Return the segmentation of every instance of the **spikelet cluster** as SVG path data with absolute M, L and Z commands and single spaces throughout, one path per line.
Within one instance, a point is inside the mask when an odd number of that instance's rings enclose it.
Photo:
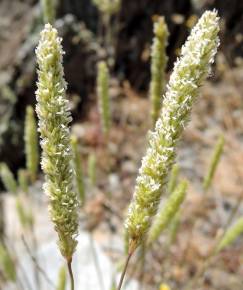
M 179 209 L 183 201 L 184 201 L 187 188 L 187 183 L 186 181 L 182 181 L 176 188 L 172 194 L 169 197 L 165 204 L 160 210 L 153 223 L 150 229 L 148 236 L 148 244 L 150 245 L 155 241 L 156 241 L 165 228 L 166 228 L 175 216 Z
M 0 163 L 0 174 L 1 180 L 6 190 L 13 193 L 17 193 L 17 184 L 16 182 L 13 174 L 9 168 L 6 163 Z
M 75 182 L 81 205 L 83 205 L 85 201 L 85 192 L 84 181 L 82 164 L 78 148 L 78 142 L 76 137 L 74 136 L 71 137 L 71 142 L 73 154 L 73 162 L 75 177 Z
M 7 279 L 14 282 L 16 281 L 17 274 L 16 273 L 16 268 L 14 262 L 11 257 L 7 248 L 1 243 L 0 244 L 0 268 L 6 279 Z
M 55 22 L 56 12 L 56 1 L 59 1 L 57 0 L 41 0 L 42 11 L 43 15 L 43 19 L 44 23 L 48 23 L 53 24 L 54 20 Z
M 35 181 L 37 174 L 39 161 L 38 144 L 38 140 L 37 127 L 33 109 L 31 106 L 27 106 L 26 110 L 25 125 L 25 132 L 24 137 L 25 143 L 25 147 L 26 163 L 29 175 L 33 183 L 34 180 Z
M 34 220 L 34 218 L 31 211 L 28 212 L 25 207 L 22 201 L 19 196 L 17 196 L 16 201 L 16 208 L 19 220 L 20 223 L 23 228 L 32 228 Z
M 170 223 L 169 228 L 169 245 L 173 244 L 176 239 L 177 234 L 179 226 L 180 226 L 180 222 L 181 218 L 180 214 L 180 210 L 179 210 L 174 217 Z
M 108 68 L 105 62 L 103 61 L 102 61 L 98 63 L 97 82 L 97 92 L 99 105 L 99 109 L 102 123 L 102 129 L 104 134 L 107 134 L 109 131 L 111 123 L 110 111 L 109 92 L 109 73 Z
M 223 151 L 225 141 L 223 136 L 220 136 L 214 149 L 214 151 L 211 159 L 209 168 L 207 173 L 204 179 L 203 183 L 203 187 L 206 192 L 209 188 L 211 184 L 219 162 Z
M 59 247 L 62 254 L 67 260 L 71 260 L 74 251 L 76 247 L 76 238 L 78 229 L 77 212 L 78 202 L 77 195 L 73 189 L 73 171 L 71 167 L 72 152 L 71 151 L 69 125 L 71 121 L 70 111 L 68 105 L 68 101 L 65 96 L 66 84 L 64 77 L 62 62 L 63 48 L 62 50 L 61 40 L 58 36 L 57 30 L 53 28 L 50 24 L 46 24 L 44 29 L 41 33 L 40 41 L 36 50 L 37 62 L 39 67 L 37 89 L 36 93 L 37 103 L 36 109 L 39 120 L 39 131 L 41 136 L 42 158 L 41 165 L 45 175 L 44 191 L 49 196 L 50 204 L 50 213 L 59 237 Z
M 168 183 L 168 193 L 171 194 L 174 190 L 176 186 L 179 173 L 179 166 L 176 164 L 174 164 L 171 171 Z
M 243 234 L 243 217 L 240 217 L 235 223 L 235 224 L 228 229 L 218 245 L 216 249 L 217 254 L 219 252 L 231 244 L 242 234 Z
M 162 100 L 161 96 L 164 94 L 165 86 L 165 71 L 167 63 L 168 58 L 166 54 L 166 49 L 168 41 L 168 28 L 165 22 L 164 17 L 159 17 L 157 21 L 154 24 L 154 37 L 152 46 L 151 51 L 151 76 L 150 89 L 151 107 L 152 105 L 151 111 L 151 115 L 154 126 L 158 118 L 160 113 Z
M 112 15 L 116 13 L 120 10 L 121 2 L 121 0 L 92 0 L 93 4 L 97 7 L 100 12 L 105 14 Z
M 210 64 L 213 63 L 219 42 L 218 35 L 219 29 L 217 11 L 206 11 L 193 29 L 181 51 L 181 56 L 176 62 L 167 87 L 167 91 L 164 97 L 163 105 L 160 116 L 156 123 L 154 131 L 150 133 L 149 141 L 149 145 L 137 177 L 135 191 L 132 203 L 130 205 L 125 225 L 130 237 L 130 243 L 138 245 L 141 242 L 151 223 L 151 218 L 156 214 L 161 195 L 164 191 L 164 188 L 173 163 L 174 163 L 178 141 L 188 121 L 193 104 L 199 93 L 199 88 L 207 76 L 210 72 Z

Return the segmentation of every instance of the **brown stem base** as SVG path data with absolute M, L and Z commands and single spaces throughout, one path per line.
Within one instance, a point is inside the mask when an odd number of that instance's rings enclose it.
M 121 290 L 121 289 L 124 279 L 128 266 L 130 259 L 131 258 L 133 254 L 136 249 L 137 245 L 136 241 L 132 240 L 130 243 L 128 253 L 124 267 L 123 271 L 121 275 L 120 280 L 118 285 L 117 290 Z
M 74 290 L 74 278 L 72 268 L 72 259 L 68 259 L 70 260 L 67 260 L 67 265 L 70 278 L 71 287 L 70 290 Z

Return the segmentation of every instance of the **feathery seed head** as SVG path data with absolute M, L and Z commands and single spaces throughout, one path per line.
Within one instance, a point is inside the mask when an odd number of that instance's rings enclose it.
M 222 155 L 225 141 L 223 136 L 220 136 L 214 149 L 214 151 L 211 159 L 209 168 L 207 173 L 204 179 L 203 183 L 203 187 L 206 192 L 209 188 L 211 184 L 219 162 Z
M 178 210 L 178 211 L 172 220 L 169 225 L 169 245 L 171 245 L 175 242 L 178 231 L 178 229 L 180 225 L 180 210 Z
M 156 241 L 162 232 L 169 224 L 172 220 L 178 211 L 181 205 L 185 198 L 187 187 L 187 183 L 186 181 L 182 181 L 171 194 L 165 204 L 161 209 L 155 219 L 152 225 L 148 235 L 148 244 L 150 245 L 155 241 Z
M 119 11 L 121 4 L 121 0 L 92 0 L 92 1 L 94 4 L 99 10 L 102 13 L 110 15 L 117 13 Z
M 41 0 L 42 8 L 43 17 L 44 23 L 48 23 L 52 24 L 54 22 L 56 15 L 56 0 Z
M 150 133 L 149 142 L 149 146 L 145 155 L 137 178 L 134 196 L 133 200 L 129 207 L 128 216 L 125 222 L 125 226 L 128 231 L 131 243 L 136 243 L 137 245 L 141 242 L 151 223 L 151 218 L 156 214 L 161 195 L 164 190 L 164 186 L 167 182 L 168 175 L 174 162 L 176 153 L 176 146 L 189 118 L 193 103 L 198 95 L 200 87 L 210 71 L 210 66 L 213 61 L 219 42 L 218 35 L 219 29 L 217 11 L 206 11 L 202 16 L 192 31 L 181 51 L 181 56 L 177 61 L 172 72 L 164 99 L 160 116 L 156 123 L 154 131 Z
M 174 164 L 171 171 L 169 178 L 168 185 L 168 193 L 171 194 L 174 190 L 176 186 L 179 173 L 179 168 L 178 164 Z
M 20 223 L 23 228 L 31 228 L 33 225 L 34 219 L 33 215 L 31 211 L 28 212 L 25 207 L 20 197 L 18 196 L 17 195 L 16 202 L 16 208 L 19 220 Z
M 151 106 L 152 104 L 151 112 L 152 120 L 154 125 L 159 116 L 162 101 L 161 97 L 164 92 L 165 84 L 165 70 L 167 63 L 168 58 L 166 54 L 166 50 L 168 39 L 168 35 L 169 35 L 167 26 L 165 22 L 164 17 L 159 17 L 157 21 L 154 24 L 154 36 L 153 43 L 151 49 L 151 79 L 150 88 Z
M 99 108 L 102 124 L 102 129 L 105 135 L 109 132 L 111 120 L 110 119 L 110 112 L 109 91 L 109 73 L 108 68 L 105 62 L 103 61 L 102 61 L 98 63 L 97 82 L 97 92 L 99 104 Z
M 218 253 L 225 248 L 231 244 L 242 234 L 243 234 L 243 217 L 240 217 L 235 223 L 235 224 L 228 229 L 218 245 L 216 249 L 216 253 Z
M 85 201 L 85 192 L 84 181 L 82 164 L 81 159 L 78 148 L 78 141 L 76 137 L 74 136 L 71 137 L 71 142 L 73 154 L 73 163 L 75 178 L 76 189 L 77 189 L 81 205 L 83 205 Z
M 155 21 L 153 30 L 156 37 L 163 40 L 164 43 L 167 44 L 168 40 L 167 41 L 168 35 L 168 28 L 165 22 L 165 18 L 162 16 L 161 16 Z
M 59 237 L 59 247 L 62 254 L 67 260 L 71 259 L 76 246 L 76 237 L 78 229 L 77 212 L 78 203 L 77 194 L 74 192 L 72 184 L 73 178 L 73 172 L 70 163 L 72 157 L 70 143 L 70 137 L 69 126 L 71 119 L 70 112 L 65 94 L 66 88 L 66 83 L 64 79 L 62 60 L 62 56 L 64 53 L 62 49 L 61 40 L 58 36 L 57 30 L 53 28 L 50 24 L 46 24 L 44 29 L 41 33 L 40 41 L 36 50 L 37 61 L 39 69 L 38 72 L 38 79 L 36 95 L 37 101 L 37 105 L 36 109 L 39 120 L 39 129 L 41 137 L 42 157 L 41 165 L 44 172 L 46 181 L 44 185 L 44 191 L 49 196 L 50 202 L 50 213 Z
M 38 149 L 38 142 L 37 127 L 33 109 L 31 106 L 27 106 L 26 112 L 25 123 L 25 133 L 24 137 L 25 143 L 25 147 L 26 163 L 29 175 L 31 178 L 32 182 L 35 181 L 38 169 L 39 156 Z

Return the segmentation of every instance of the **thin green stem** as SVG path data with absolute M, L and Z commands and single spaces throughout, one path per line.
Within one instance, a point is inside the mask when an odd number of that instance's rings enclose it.
M 68 259 L 70 260 L 67 260 L 67 265 L 70 278 L 70 281 L 71 285 L 70 290 L 74 290 L 74 278 L 72 268 L 72 259 Z
M 118 286 L 116 290 L 121 290 L 121 289 L 124 279 L 128 266 L 130 260 L 137 247 L 137 241 L 135 240 L 131 240 L 129 244 L 128 254 L 126 260 L 123 271 L 121 275 L 120 280 Z
M 127 256 L 123 271 L 121 275 L 120 280 L 118 285 L 117 290 L 121 290 L 121 289 L 124 279 L 127 269 L 130 259 L 133 253 L 129 253 Z
M 135 264 L 134 267 L 133 266 L 131 272 L 129 276 L 130 276 L 124 284 L 125 285 L 126 285 L 130 282 L 130 278 L 134 276 L 135 276 L 135 275 L 138 271 L 139 270 L 141 269 L 142 265 L 142 255 L 139 255 Z

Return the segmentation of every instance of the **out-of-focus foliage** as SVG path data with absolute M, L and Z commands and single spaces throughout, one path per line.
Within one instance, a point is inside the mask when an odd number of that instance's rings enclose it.
M 217 166 L 220 160 L 221 156 L 223 152 L 224 142 L 225 142 L 223 136 L 220 136 L 214 149 L 214 150 L 210 163 L 208 171 L 204 179 L 203 184 L 204 189 L 206 192 L 209 188 L 212 182 Z
M 28 173 L 33 183 L 36 179 L 39 162 L 38 141 L 37 127 L 36 123 L 35 114 L 33 108 L 29 105 L 26 110 L 25 127 L 25 148 L 26 162 Z
M 7 248 L 1 243 L 0 244 L 0 268 L 1 268 L 6 279 L 14 282 L 16 281 L 16 277 L 17 277 L 15 264 Z
M 111 15 L 117 13 L 119 11 L 121 4 L 121 0 L 92 0 L 92 1 L 95 5 L 102 13 Z
M 81 157 L 79 153 L 78 146 L 78 141 L 76 137 L 74 136 L 71 137 L 71 142 L 73 154 L 73 164 L 75 177 L 75 181 L 76 189 L 78 193 L 81 205 L 83 206 L 85 201 L 85 189 L 83 171 Z
M 0 88 L 0 146 L 3 146 L 3 141 L 4 143 L 3 137 L 5 133 L 9 130 L 10 130 L 11 123 L 10 122 L 17 99 L 16 96 L 13 91 L 9 87 L 5 85 Z
M 16 182 L 13 174 L 7 165 L 8 164 L 2 163 L 0 163 L 0 177 L 6 189 L 7 190 L 12 193 L 17 193 L 17 184 Z

